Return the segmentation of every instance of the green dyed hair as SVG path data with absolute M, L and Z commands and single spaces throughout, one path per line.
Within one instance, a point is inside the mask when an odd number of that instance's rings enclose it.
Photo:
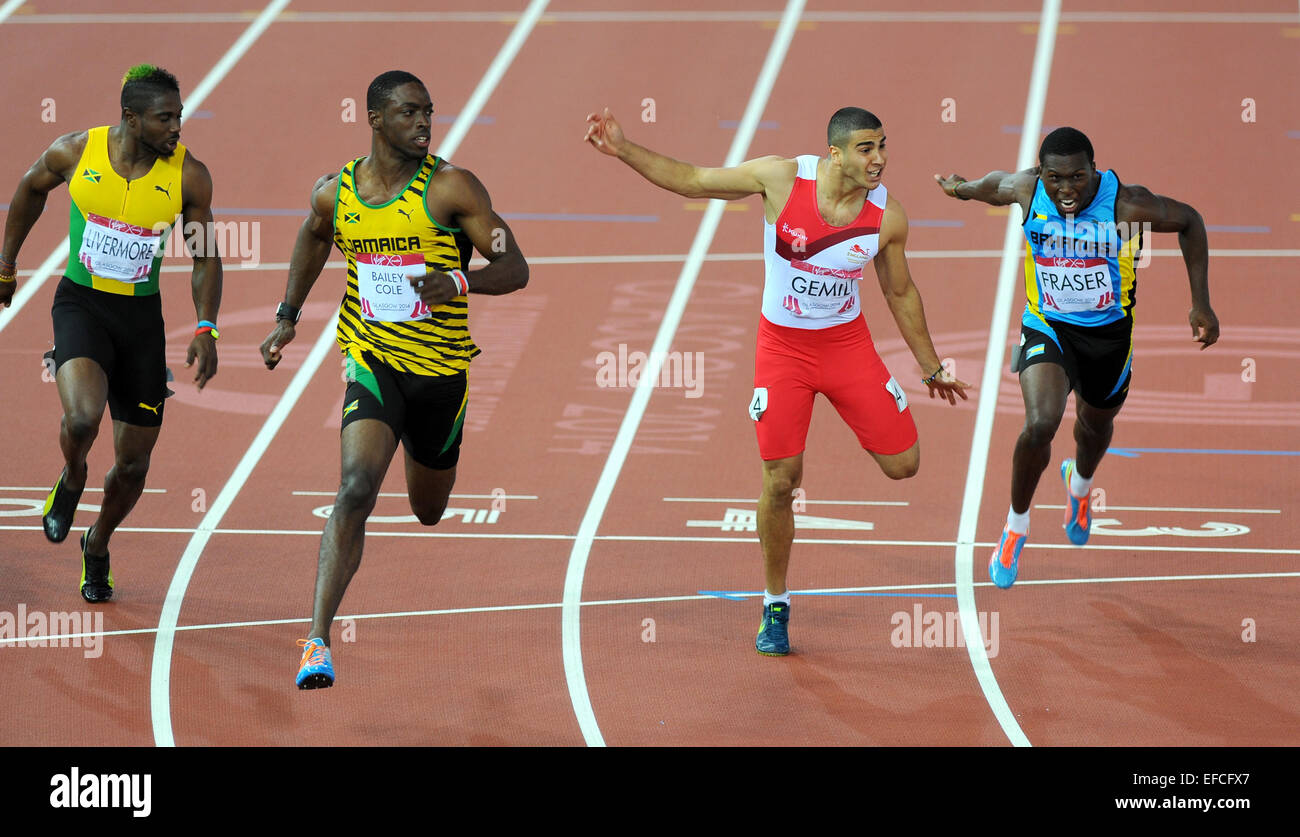
M 158 95 L 173 91 L 179 95 L 179 85 L 175 77 L 166 70 L 151 64 L 138 64 L 129 68 L 123 76 L 121 95 L 121 106 L 124 110 L 129 109 L 136 113 L 143 113 Z

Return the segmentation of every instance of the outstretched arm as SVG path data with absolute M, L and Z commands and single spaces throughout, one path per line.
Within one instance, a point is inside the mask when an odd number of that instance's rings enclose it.
M 1037 167 L 1017 172 L 994 171 L 977 180 L 969 181 L 957 174 L 941 177 L 938 173 L 933 176 L 945 194 L 964 200 L 976 200 L 996 206 L 1003 206 L 1018 202 L 1026 212 L 1032 199 L 1038 171 Z
M 223 275 L 211 208 L 213 188 L 211 176 L 206 167 L 191 154 L 187 154 L 182 171 L 182 192 L 184 199 L 182 210 L 183 229 L 198 229 L 202 231 L 193 251 L 192 295 L 197 321 L 216 323 L 222 293 Z M 211 331 L 195 334 L 187 350 L 186 367 L 197 365 L 194 379 L 200 391 L 216 373 L 218 364 L 216 341 Z
M 299 231 L 291 259 L 284 301 L 291 308 L 300 310 L 328 260 L 333 242 L 334 222 L 334 203 L 337 173 L 320 177 L 314 186 L 310 202 L 310 212 Z M 274 369 L 280 360 L 283 348 L 294 339 L 296 319 L 277 319 L 276 327 L 260 347 L 264 362 L 268 369 Z
M 709 198 L 733 200 L 756 194 L 765 194 L 769 184 L 778 177 L 781 169 L 791 167 L 793 163 L 776 155 L 753 159 L 734 167 L 718 168 L 700 167 L 662 155 L 627 140 L 615 119 L 607 107 L 602 113 L 593 113 L 588 116 L 588 129 L 584 140 L 603 153 L 617 157 L 655 185 L 688 198 Z
M 87 135 L 85 131 L 62 136 L 47 149 L 20 180 L 10 204 L 6 220 L 3 243 L 0 247 L 0 306 L 9 307 L 16 289 L 17 259 L 23 243 L 43 211 L 48 193 L 66 180 L 79 159 L 86 142 Z
M 972 386 L 958 380 L 942 367 L 927 326 L 920 294 L 912 280 L 905 256 L 905 248 L 908 230 L 907 218 L 899 202 L 891 196 L 888 201 L 882 225 L 880 250 L 874 261 L 877 274 L 883 294 L 901 334 L 925 375 L 937 374 L 926 381 L 932 399 L 937 394 L 954 405 L 957 396 L 967 400 L 965 389 Z
M 1194 339 L 1202 344 L 1202 350 L 1214 344 L 1219 336 L 1219 322 L 1210 305 L 1208 286 L 1208 240 L 1202 216 L 1191 206 L 1170 198 L 1153 193 L 1145 187 L 1137 185 L 1122 186 L 1116 204 L 1116 221 L 1128 224 L 1148 224 L 1153 232 L 1176 232 L 1188 274 L 1192 303 L 1189 319 Z

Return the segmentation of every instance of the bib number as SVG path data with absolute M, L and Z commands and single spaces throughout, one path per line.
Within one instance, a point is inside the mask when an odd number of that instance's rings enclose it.
M 906 396 L 904 391 L 892 375 L 885 387 L 893 397 L 896 403 L 897 408 L 900 413 L 907 409 L 908 404 Z
M 1114 304 L 1115 296 L 1107 263 L 1104 259 L 1056 258 L 1038 258 L 1035 265 L 1041 294 L 1042 309 L 1062 313 L 1075 313 L 1109 308 Z
M 80 262 L 91 275 L 133 284 L 147 281 L 161 240 L 161 232 L 95 214 L 88 213 L 78 256 Z
M 423 276 L 427 273 L 423 255 L 416 253 L 384 254 L 380 253 L 362 253 L 355 256 L 360 308 L 364 317 L 370 321 L 393 322 L 411 321 L 429 318 L 431 311 L 422 301 L 409 280 Z

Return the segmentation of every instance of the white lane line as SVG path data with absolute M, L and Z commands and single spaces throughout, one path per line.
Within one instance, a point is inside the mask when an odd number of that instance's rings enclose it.
M 1300 548 L 1166 546 L 1143 544 L 1092 544 L 1081 546 L 1065 543 L 1034 543 L 1035 550 L 1048 549 L 1098 551 L 1236 554 L 1247 555 L 1300 555 Z M 394 531 L 367 529 L 367 537 L 485 540 L 577 540 L 577 535 L 558 533 L 431 532 L 422 530 Z M 279 536 L 320 538 L 321 529 L 268 529 L 156 527 L 121 527 L 115 531 L 126 533 L 193 535 L 199 531 L 212 535 Z M 873 539 L 805 538 L 796 537 L 793 543 L 813 545 L 922 547 L 927 548 L 956 548 L 958 541 L 942 540 L 895 540 Z M 595 541 L 670 543 L 719 543 L 758 544 L 756 537 L 637 535 L 596 535 Z M 0 531 L 40 532 L 39 524 L 23 525 L 0 525 Z M 996 542 L 974 542 L 977 548 L 993 548 Z
M 1300 572 L 1285 573 L 1250 573 L 1165 576 L 1116 577 L 1026 580 L 1024 586 L 1045 586 L 1067 584 L 1095 584 L 1239 580 L 1282 578 L 1300 578 Z M 563 602 L 518 604 L 344 615 L 339 616 L 339 620 L 362 620 L 474 614 L 563 608 Z M 931 591 L 954 588 L 952 583 L 919 584 L 824 588 L 791 591 L 796 595 L 821 595 L 838 593 Z M 97 632 L 67 633 L 36 637 L 1 637 L 0 645 L 89 638 L 133 636 L 156 633 L 155 627 Z M 720 600 L 718 595 L 694 594 L 583 601 L 581 607 L 599 607 Z M 176 632 L 271 626 L 310 623 L 308 618 L 288 618 L 212 623 L 177 626 Z M 731 596 L 739 598 L 762 597 L 762 592 L 730 592 Z M 991 581 L 976 585 L 992 587 Z
M 586 743 L 591 746 L 605 746 L 591 703 L 582 663 L 580 624 L 580 603 L 584 575 L 594 538 L 653 391 L 651 383 L 658 380 L 662 359 L 667 355 L 707 252 L 723 214 L 725 201 L 710 200 L 673 293 L 668 303 L 650 355 L 650 367 L 639 380 L 579 528 L 566 570 L 562 615 L 562 646 L 565 672 L 572 704 Z M 782 65 L 804 6 L 804 0 L 789 0 L 723 165 L 728 168 L 743 162 Z
M 548 0 L 532 0 L 464 107 L 460 111 L 452 127 L 442 142 L 439 152 L 440 157 L 449 157 L 465 137 L 487 101 L 548 5 Z M 449 149 L 444 153 L 442 148 Z
M 0 8 L 0 22 L 4 21 L 18 9 L 26 0 L 7 0 Z
M 182 125 L 197 111 L 199 107 L 252 44 L 291 0 L 273 0 L 183 101 Z M 6 311 L 8 316 L 0 314 L 0 332 L 4 329 L 50 277 L 68 254 L 70 239 L 66 235 L 61 242 L 16 292 L 8 309 L 0 309 L 0 313 Z
M 1228 513 L 1268 514 L 1281 514 L 1281 509 L 1237 508 L 1168 507 L 1138 506 L 1121 506 L 1106 504 L 1105 509 L 1100 509 L 1094 504 L 1093 508 L 1101 512 L 1114 510 L 1121 511 L 1162 511 L 1185 512 Z M 1036 504 L 1034 508 L 1052 510 L 1065 510 L 1065 505 Z
M 172 577 L 159 618 L 159 628 L 152 658 L 150 684 L 150 706 L 155 745 L 160 746 L 174 746 L 170 715 L 170 665 L 174 630 L 187 586 L 201 552 L 256 460 L 250 460 L 251 448 L 236 467 L 234 473 L 202 519 L 185 550 Z M 273 0 L 262 11 L 199 84 L 184 104 L 186 117 L 193 115 L 201 104 L 246 53 L 279 13 L 288 5 L 289 0 Z M 262 438 L 266 430 L 265 426 L 257 439 Z
M 1012 303 L 1020 233 L 1015 209 L 1008 214 L 998 282 L 993 306 L 990 333 L 979 398 L 955 551 L 955 572 L 960 618 L 965 636 L 981 636 L 974 594 L 974 548 L 1005 349 Z M 1038 146 L 1060 10 L 1060 0 L 1044 0 L 1017 160 L 1017 171 L 1033 165 Z M 967 651 L 976 677 L 991 709 L 1011 743 L 1017 746 L 1031 746 L 1010 709 L 994 675 L 983 642 L 967 643 Z
M 333 344 L 337 313 L 329 321 L 267 420 L 204 518 L 181 559 L 167 596 L 160 621 L 159 641 L 155 646 L 151 699 L 156 744 L 160 746 L 174 746 L 170 712 L 169 678 L 173 637 L 185 591 L 204 546 L 293 408 Z M 477 86 L 470 99 L 481 108 L 518 50 L 521 39 L 516 37 L 523 28 L 525 38 L 535 22 L 536 13 L 521 20 Z M 466 134 L 463 125 L 471 125 L 479 112 L 467 106 L 437 150 L 437 155 L 446 159 L 453 154 Z M 544 8 L 548 0 L 534 0 L 529 10 Z
M 774 10 L 695 11 L 612 10 L 553 12 L 543 15 L 542 23 L 772 23 L 778 19 Z M 292 12 L 285 16 L 283 23 L 409 24 L 414 23 L 491 23 L 512 22 L 520 16 L 518 11 L 430 11 L 390 12 L 365 10 L 345 11 Z M 1040 16 L 1030 11 L 832 11 L 807 11 L 804 21 L 832 23 L 918 23 L 941 24 L 964 23 L 1037 23 Z M 1222 24 L 1227 23 L 1256 24 L 1294 23 L 1295 15 L 1269 12 L 1208 12 L 1116 11 L 1068 12 L 1061 15 L 1062 22 L 1125 24 L 1150 23 Z M 29 24 L 184 24 L 245 22 L 250 16 L 246 12 L 142 13 L 57 13 L 25 15 L 13 21 Z
M 803 499 L 799 501 L 809 505 L 819 504 L 828 505 L 893 506 L 906 506 L 910 504 L 906 501 L 878 501 L 856 500 L 823 500 Z M 757 498 L 692 498 L 664 497 L 663 502 L 698 502 L 721 503 L 746 503 L 753 504 L 757 502 Z
M 461 494 L 453 493 L 448 497 L 463 499 L 518 499 L 535 500 L 539 499 L 537 495 L 523 495 Z M 297 490 L 290 492 L 295 496 L 321 496 L 332 497 L 336 496 L 337 491 Z M 405 498 L 409 495 L 405 492 L 380 492 L 378 497 L 396 497 Z
M 171 721 L 169 680 L 174 635 L 185 592 L 204 547 L 290 413 L 333 346 L 337 312 L 327 324 L 266 421 L 203 519 L 182 556 L 172 580 L 160 618 L 158 639 L 154 649 L 151 689 L 151 705 L 155 741 L 158 746 L 175 746 Z M 535 21 L 536 15 L 522 19 L 475 89 L 470 101 L 482 103 L 486 100 L 518 48 L 516 34 L 526 21 Z M 436 155 L 445 158 L 453 155 L 465 133 L 456 129 L 463 121 L 471 125 L 479 113 L 467 107 L 437 150 Z M 277 1 L 258 18 L 269 23 L 272 6 L 278 12 L 289 0 Z M 532 6 L 544 8 L 548 0 L 534 0 Z

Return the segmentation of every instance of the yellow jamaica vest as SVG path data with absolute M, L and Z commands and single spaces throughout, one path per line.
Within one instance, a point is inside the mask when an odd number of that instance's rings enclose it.
M 65 275 L 74 282 L 104 292 L 141 297 L 158 293 L 158 279 L 166 236 L 182 211 L 181 175 L 187 147 L 180 143 L 169 158 L 158 157 L 147 175 L 129 182 L 116 173 L 111 166 L 108 150 L 108 125 L 89 129 L 87 142 L 68 187 L 71 198 L 69 229 L 69 258 Z
M 468 333 L 468 300 L 462 295 L 431 309 L 422 303 L 407 277 L 422 276 L 429 267 L 439 270 L 466 269 L 473 249 L 463 230 L 441 226 L 427 209 L 426 189 L 441 160 L 428 154 L 407 186 L 388 202 L 377 206 L 365 203 L 355 192 L 354 171 L 362 157 L 345 164 L 338 177 L 334 215 L 334 241 L 347 260 L 347 286 L 340 308 L 336 339 L 343 352 L 360 362 L 359 352 L 366 350 L 396 370 L 424 375 L 443 376 L 464 372 L 479 351 Z

